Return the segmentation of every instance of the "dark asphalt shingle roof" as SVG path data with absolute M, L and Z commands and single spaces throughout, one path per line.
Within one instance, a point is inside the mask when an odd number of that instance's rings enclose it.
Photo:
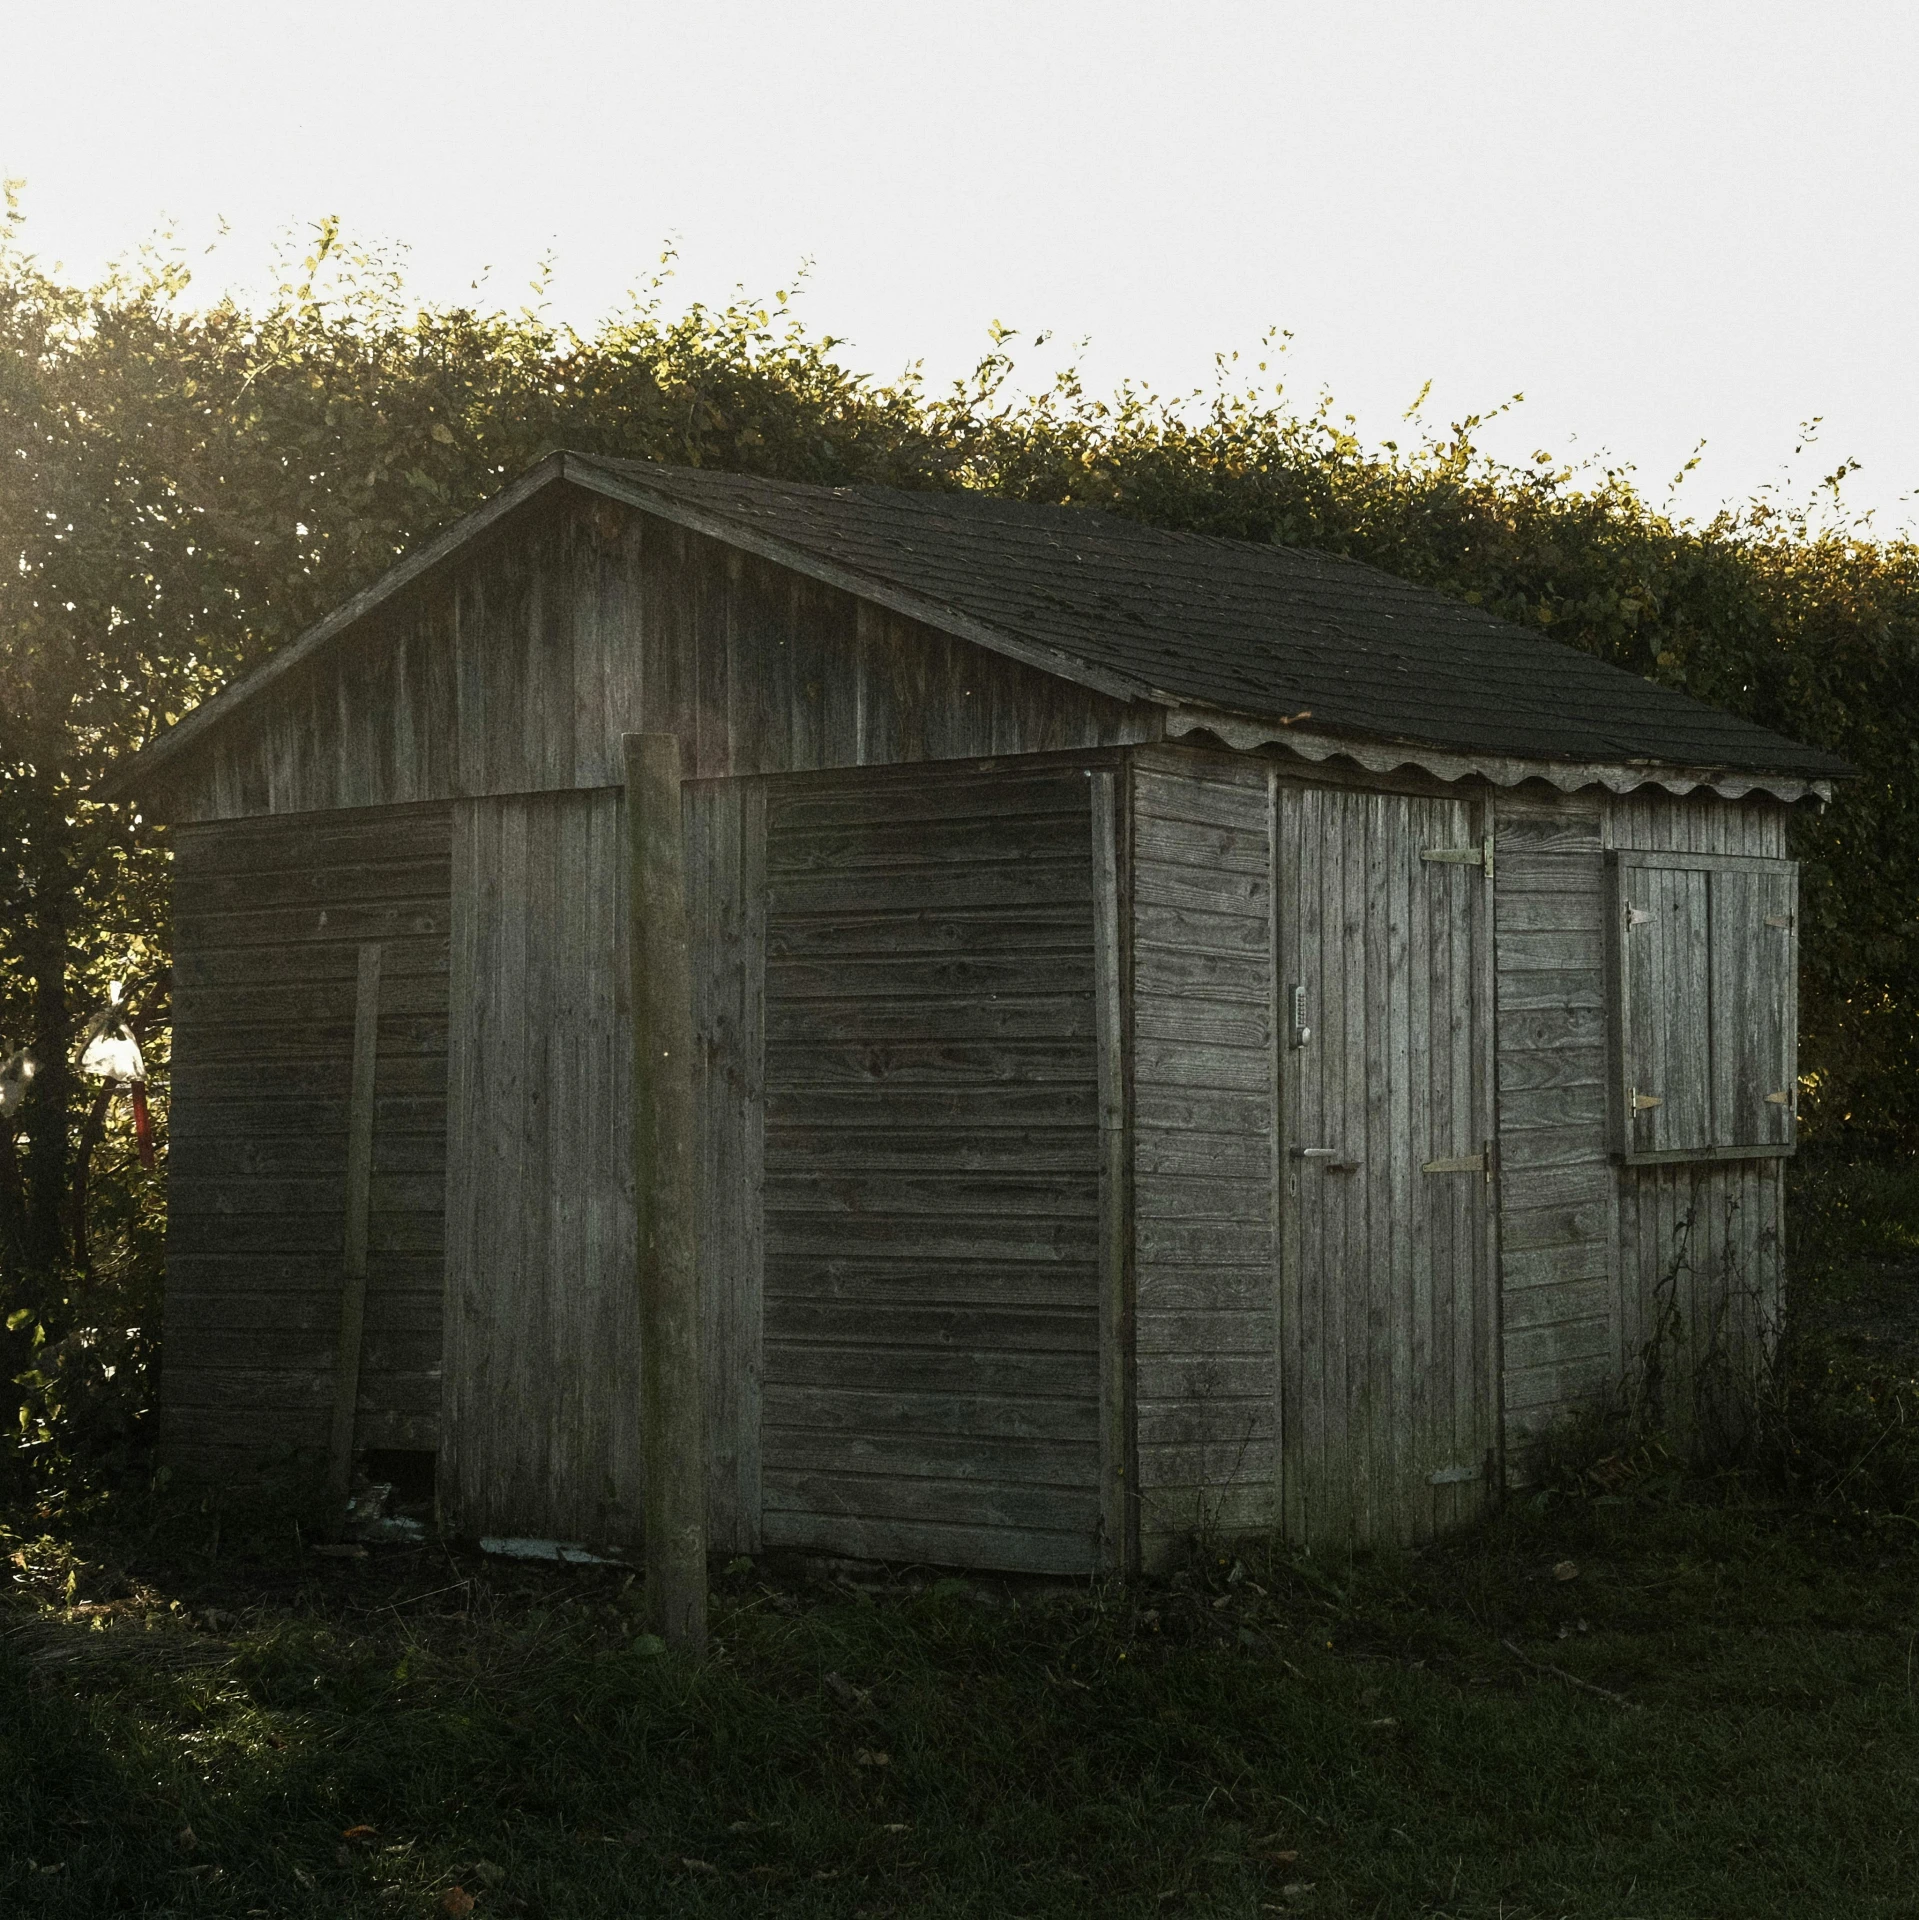
M 1848 764 L 1607 664 L 1588 654 L 1362 564 L 1296 549 L 1163 531 L 1091 509 L 1025 505 L 974 494 L 806 486 L 704 471 L 567 455 L 569 471 L 593 468 L 879 582 L 890 583 L 1032 648 L 1053 651 L 1175 701 L 1271 720 L 1307 712 L 1310 730 L 1471 753 L 1578 762 L 1646 762 L 1825 778 L 1847 774 Z

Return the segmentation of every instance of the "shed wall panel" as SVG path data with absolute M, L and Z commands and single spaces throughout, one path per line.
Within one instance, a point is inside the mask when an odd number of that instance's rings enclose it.
M 316 661 L 266 692 L 239 722 L 218 728 L 154 806 L 169 818 L 203 819 L 618 785 L 623 732 L 672 731 L 683 740 L 689 776 L 716 777 L 1072 750 L 1157 736 L 1161 716 L 1075 686 L 630 508 L 563 494 L 375 613 Z
M 162 1395 L 164 1446 L 200 1470 L 250 1478 L 268 1453 L 317 1456 L 327 1443 L 342 1291 L 347 1125 L 359 943 L 372 938 L 384 946 L 375 1085 L 368 1281 L 356 1428 L 358 1446 L 431 1450 L 439 1443 L 451 822 L 444 806 L 184 827 L 174 843 L 173 1061 Z
M 1260 1528 L 1277 1520 L 1279 1401 L 1277 1334 L 1278 1190 L 1273 782 L 1263 763 L 1170 753 L 1139 756 L 1133 769 L 1131 861 L 1136 1428 L 1140 1550 L 1148 1563 L 1195 1530 Z
M 766 1544 L 1071 1573 L 1094 1566 L 1099 1534 L 1098 1152 L 1090 796 L 1085 774 L 1074 769 L 998 774 L 914 772 L 771 785 L 766 799 L 763 1489 Z

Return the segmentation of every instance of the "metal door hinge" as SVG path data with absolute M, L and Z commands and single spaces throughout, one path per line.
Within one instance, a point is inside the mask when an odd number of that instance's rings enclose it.
M 1653 919 L 1652 911 L 1627 905 L 1624 912 L 1624 922 L 1628 929 L 1647 924 Z
M 1632 1110 L 1639 1111 L 1657 1108 L 1663 1105 L 1663 1097 L 1639 1092 L 1636 1088 L 1631 1091 L 1630 1102 Z
M 1766 1103 L 1781 1106 L 1789 1106 L 1791 1102 L 1791 1094 L 1789 1090 L 1768 1092 L 1764 1097 Z
M 1794 916 L 1790 914 L 1783 915 L 1768 915 L 1765 919 L 1765 926 L 1790 932 L 1794 930 Z
M 1494 837 L 1488 833 L 1479 846 L 1456 848 L 1428 848 L 1422 850 L 1422 861 L 1480 866 L 1486 879 L 1491 882 L 1495 874 Z
M 1442 1174 L 1468 1172 L 1477 1172 L 1482 1174 L 1488 1187 L 1492 1184 L 1496 1167 L 1496 1150 L 1493 1142 L 1489 1140 L 1478 1154 L 1437 1158 L 1422 1163 L 1421 1170 L 1423 1174 Z
M 1481 1469 L 1475 1466 L 1457 1465 L 1435 1469 L 1429 1476 L 1429 1484 L 1436 1486 L 1468 1483 L 1481 1478 Z

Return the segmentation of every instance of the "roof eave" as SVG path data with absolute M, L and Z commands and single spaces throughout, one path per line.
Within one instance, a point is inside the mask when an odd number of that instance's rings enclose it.
M 1371 736 L 1337 735 L 1271 719 L 1182 705 L 1167 715 L 1166 730 L 1169 739 L 1205 732 L 1240 752 L 1274 744 L 1313 762 L 1344 758 L 1372 773 L 1388 774 L 1408 766 L 1448 782 L 1477 777 L 1502 788 L 1540 779 L 1566 793 L 1595 786 L 1620 794 L 1654 786 L 1677 795 L 1705 788 L 1731 800 L 1761 791 L 1788 803 L 1808 798 L 1831 799 L 1833 779 L 1792 772 L 1686 765 L 1649 760 L 1576 761 L 1453 750 Z

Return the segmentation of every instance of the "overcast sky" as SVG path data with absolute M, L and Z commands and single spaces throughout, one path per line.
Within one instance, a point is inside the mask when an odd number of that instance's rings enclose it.
M 204 265 L 213 284 L 257 278 L 276 231 L 333 212 L 359 237 L 407 241 L 421 290 L 455 297 L 480 273 L 513 306 L 541 254 L 557 253 L 554 309 L 581 325 L 609 310 L 675 237 L 681 299 L 779 287 L 810 256 L 810 320 L 849 339 L 848 360 L 884 375 L 917 358 L 943 379 L 977 359 L 991 321 L 1089 342 L 1088 375 L 1177 388 L 1207 379 L 1216 349 L 1251 349 L 1269 326 L 1289 328 L 1294 390 L 1328 388 L 1380 438 L 1430 377 L 1436 422 L 1527 395 L 1492 438 L 1507 455 L 1609 453 L 1634 463 L 1657 498 L 1698 439 L 1709 446 L 1681 498 L 1697 513 L 1786 475 L 1798 494 L 1846 457 L 1864 463 L 1847 496 L 1885 532 L 1919 523 L 1919 388 L 1913 376 L 1919 185 L 1919 7 L 1903 4 L 1379 0 L 1380 4 L 861 3 L 545 5 L 338 0 L 315 6 L 0 0 L 0 170 L 27 180 L 28 244 L 85 276 L 169 217 L 201 241 L 225 218 L 233 235 Z M 1818 444 L 1794 461 L 1799 422 L 1823 415 Z

